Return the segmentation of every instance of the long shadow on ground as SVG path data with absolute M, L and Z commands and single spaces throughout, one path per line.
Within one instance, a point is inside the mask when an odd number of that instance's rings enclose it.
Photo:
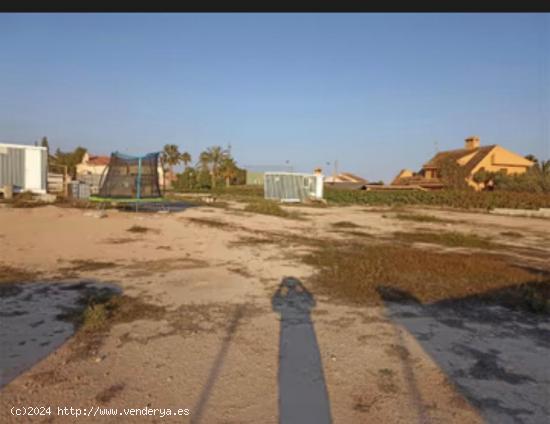
M 226 333 L 213 365 L 211 369 L 205 385 L 202 390 L 196 405 L 192 410 L 191 423 L 196 424 L 200 423 L 203 417 L 208 401 L 217 379 L 221 371 L 233 338 L 244 315 L 245 309 L 245 305 L 237 305 L 227 328 Z
M 409 331 L 463 394 L 481 413 L 489 423 L 502 424 L 531 423 L 536 424 L 550 422 L 550 316 L 504 307 L 497 302 L 487 302 L 487 299 L 497 299 L 502 296 L 495 292 L 458 299 L 452 299 L 424 305 L 408 293 L 381 286 L 379 291 L 387 307 L 389 318 Z
M 281 314 L 279 358 L 279 420 L 281 424 L 322 424 L 331 423 L 330 405 L 323 372 L 322 362 L 310 312 L 315 305 L 314 297 L 302 284 L 299 280 L 292 278 L 284 278 L 271 300 L 273 309 Z
M 67 318 L 77 315 L 83 311 L 87 304 L 87 299 L 93 297 L 110 296 L 121 291 L 114 285 L 92 282 L 66 283 L 39 282 L 35 283 L 4 283 L 0 285 L 0 388 L 4 386 L 55 350 L 69 338 L 76 330 L 77 322 Z

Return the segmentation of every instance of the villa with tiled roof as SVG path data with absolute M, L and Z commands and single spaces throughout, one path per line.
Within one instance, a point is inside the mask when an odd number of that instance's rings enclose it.
M 534 163 L 522 156 L 508 150 L 499 145 L 480 146 L 480 137 L 473 136 L 466 139 L 464 148 L 460 149 L 439 152 L 422 166 L 421 170 L 416 173 L 406 169 L 402 170 L 393 180 L 392 185 L 415 185 L 423 188 L 436 189 L 444 188 L 444 184 L 441 178 L 441 165 L 448 160 L 453 160 L 465 170 L 467 183 L 477 190 L 483 189 L 483 184 L 475 182 L 473 177 L 477 171 L 484 170 L 490 172 L 504 172 L 508 174 L 520 174 L 526 172 Z

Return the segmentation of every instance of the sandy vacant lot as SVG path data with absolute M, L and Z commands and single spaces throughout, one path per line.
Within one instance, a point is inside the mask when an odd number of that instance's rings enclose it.
M 330 208 L 288 207 L 303 214 L 300 220 L 243 212 L 237 203 L 228 208 L 197 207 L 170 214 L 137 214 L 109 210 L 105 218 L 97 218 L 91 211 L 51 206 L 28 209 L 0 208 L 0 264 L 35 281 L 62 282 L 88 281 L 120 287 L 125 295 L 142 302 L 133 317 L 113 325 L 95 350 L 78 355 L 83 340 L 73 336 L 1 389 L 1 422 L 75 422 L 74 417 L 57 417 L 57 406 L 80 408 L 189 408 L 189 417 L 110 417 L 78 418 L 98 422 L 274 423 L 300 409 L 300 402 L 311 403 L 302 412 L 303 422 L 323 422 L 322 413 L 336 423 L 409 423 L 544 422 L 550 412 L 548 401 L 550 378 L 548 371 L 550 323 L 548 318 L 493 306 L 482 315 L 472 306 L 444 310 L 445 305 L 355 305 L 316 290 L 313 267 L 299 259 L 311 247 L 300 243 L 300 237 L 318 238 L 323 244 L 356 236 L 332 224 L 349 221 L 373 239 L 391 238 L 392 234 L 416 229 L 473 232 L 509 247 L 499 252 L 516 263 L 543 271 L 550 256 L 550 222 L 546 220 L 438 210 L 418 211 L 441 218 L 443 222 L 418 222 L 393 218 L 395 211 L 347 207 Z M 300 280 L 311 295 L 306 307 L 277 303 L 277 289 L 285 276 Z M 52 406 L 53 415 L 18 419 L 9 412 L 12 406 Z M 479 251 L 415 243 L 428 254 L 435 250 Z M 310 378 L 312 397 L 291 387 Z M 289 313 L 300 314 L 301 331 L 295 332 Z M 283 237 L 280 243 L 260 243 L 257 237 Z M 128 232 L 133 225 L 148 228 L 145 232 Z

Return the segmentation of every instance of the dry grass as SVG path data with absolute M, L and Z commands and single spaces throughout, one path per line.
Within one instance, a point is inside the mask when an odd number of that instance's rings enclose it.
M 212 228 L 232 230 L 234 229 L 238 229 L 239 227 L 233 224 L 213 219 L 205 218 L 201 218 L 191 217 L 186 219 L 195 224 L 203 226 L 207 226 Z
M 348 221 L 337 221 L 339 222 L 331 223 L 332 228 L 333 227 L 338 228 L 359 228 L 360 226 L 352 222 Z
M 108 317 L 108 311 L 105 304 L 92 304 L 84 310 L 83 317 L 83 324 L 84 328 L 88 331 L 101 331 L 106 325 Z
M 383 393 L 388 394 L 393 394 L 398 392 L 399 388 L 395 381 L 395 375 L 394 371 L 386 368 L 379 370 L 377 381 L 377 386 L 379 390 Z
M 253 234 L 250 236 L 240 236 L 238 240 L 229 242 L 229 245 L 234 247 L 248 245 L 254 245 L 278 243 L 287 247 L 299 245 L 316 246 L 322 243 L 327 243 L 331 240 L 297 235 L 278 231 L 263 231 L 247 228 L 243 226 L 212 219 L 204 218 L 186 218 L 190 221 L 196 224 L 213 228 L 229 231 L 241 231 L 245 233 Z
M 238 266 L 234 267 L 228 268 L 229 271 L 237 274 L 242 276 L 246 278 L 250 278 L 254 276 L 244 267 L 239 267 Z
M 132 275 L 150 275 L 162 272 L 168 272 L 177 270 L 181 270 L 199 268 L 204 268 L 209 266 L 208 262 L 202 260 L 184 257 L 176 257 L 172 258 L 168 258 L 153 260 L 137 261 L 125 267 L 132 271 Z
M 179 193 L 175 195 L 174 194 L 166 196 L 168 199 L 180 202 L 184 201 L 190 205 L 194 206 L 207 207 L 226 209 L 230 207 L 229 203 L 225 201 L 218 201 L 217 198 L 219 196 L 213 196 L 214 200 L 213 202 L 206 202 L 204 198 L 210 196 L 199 196 L 187 195 Z
M 388 287 L 406 293 L 422 302 L 433 302 L 453 298 L 481 295 L 490 291 L 501 290 L 500 294 L 489 296 L 488 301 L 497 297 L 509 304 L 524 306 L 534 309 L 530 297 L 543 304 L 550 296 L 550 285 L 548 277 L 534 271 L 515 266 L 496 256 L 485 254 L 470 255 L 454 253 L 440 253 L 428 252 L 408 246 L 384 245 L 370 245 L 355 243 L 342 243 L 323 247 L 303 257 L 306 263 L 316 268 L 312 281 L 318 291 L 343 301 L 360 304 L 381 304 L 380 287 Z M 533 286 L 533 281 L 541 284 Z M 529 295 L 529 290 L 535 290 Z
M 68 361 L 81 360 L 97 355 L 111 329 L 115 325 L 133 322 L 137 320 L 164 321 L 168 324 L 167 331 L 144 337 L 135 334 L 127 333 L 121 336 L 120 340 L 122 344 L 132 342 L 146 344 L 155 339 L 175 335 L 188 336 L 199 333 L 215 332 L 224 328 L 237 307 L 243 311 L 243 316 L 250 318 L 263 312 L 260 308 L 249 304 L 236 305 L 215 303 L 203 304 L 184 304 L 175 309 L 169 309 L 164 306 L 148 303 L 141 299 L 125 295 L 118 296 L 87 299 L 87 305 L 83 311 L 74 313 L 66 317 L 75 323 L 79 329 L 70 344 L 71 354 Z
M 7 265 L 0 264 L 0 283 L 10 283 L 26 281 L 31 281 L 37 278 L 38 273 L 25 269 L 15 267 Z
M 126 238 L 123 237 L 119 238 L 110 238 L 105 240 L 104 243 L 111 244 L 126 244 L 136 242 L 140 241 L 138 240 L 140 239 L 130 238 Z
M 506 232 L 502 232 L 499 234 L 506 237 L 515 238 L 520 238 L 524 237 L 524 235 L 518 232 L 510 231 L 504 231 Z
M 69 360 L 80 360 L 96 354 L 103 343 L 105 337 L 113 325 L 130 322 L 140 319 L 151 320 L 159 320 L 164 318 L 167 308 L 147 303 L 140 299 L 124 295 L 111 297 L 91 298 L 86 300 L 87 304 L 82 313 L 75 312 L 65 318 L 73 321 L 79 328 L 71 344 L 71 355 Z
M 295 211 L 290 212 L 284 209 L 277 203 L 273 201 L 267 200 L 258 200 L 248 204 L 244 209 L 244 211 L 249 212 L 262 214 L 267 215 L 271 215 L 285 218 L 296 219 L 300 219 L 301 215 Z
M 468 234 L 457 232 L 435 232 L 419 231 L 417 232 L 395 232 L 394 235 L 398 240 L 409 242 L 418 242 L 436 244 L 451 247 L 459 247 L 483 249 L 500 249 L 504 247 L 486 238 L 484 238 L 472 233 Z
M 352 236 L 358 238 L 374 238 L 375 236 L 365 231 L 357 230 L 350 230 L 346 228 L 340 228 L 338 229 L 330 231 L 333 233 L 344 234 L 350 236 Z
M 275 237 L 269 237 L 265 238 L 253 236 L 241 236 L 236 240 L 230 241 L 229 244 L 230 247 L 243 246 L 252 246 L 259 245 L 274 244 L 279 242 L 281 238 Z
M 345 233 L 356 237 L 365 238 L 374 238 L 374 235 L 371 234 L 364 231 L 359 231 L 356 230 L 352 231 L 346 231 Z
M 60 270 L 63 272 L 86 272 L 102 270 L 107 269 L 118 267 L 117 263 L 105 261 L 85 260 L 71 260 L 70 262 L 71 266 L 63 267 Z
M 120 263 L 90 260 L 76 260 L 70 261 L 70 265 L 65 267 L 60 268 L 61 274 L 58 278 L 72 278 L 78 276 L 78 273 L 99 271 L 108 269 L 127 270 L 129 271 L 128 277 L 151 275 L 179 270 L 207 267 L 209 264 L 202 260 L 184 257 L 175 257 L 152 260 L 140 260 L 129 263 Z
M 304 246 L 311 247 L 317 247 L 326 244 L 332 243 L 332 239 L 310 237 L 294 234 L 281 232 L 259 231 L 248 230 L 255 235 L 251 236 L 240 236 L 238 240 L 232 241 L 228 245 L 232 247 L 247 246 L 254 246 L 270 244 L 278 244 L 283 249 L 287 249 L 290 247 L 300 247 Z
M 329 208 L 331 207 L 327 202 L 323 200 L 309 199 L 304 199 L 303 201 L 298 203 L 290 202 L 284 205 L 290 208 L 294 207 L 307 208 Z
M 53 385 L 58 384 L 67 380 L 67 379 L 63 374 L 61 370 L 56 368 L 51 370 L 39 372 L 34 373 L 30 375 L 30 378 L 37 384 L 42 387 L 45 387 Z
M 142 234 L 150 232 L 154 232 L 156 233 L 160 232 L 158 230 L 147 227 L 136 225 L 134 225 L 126 230 L 129 232 L 134 233 L 138 233 Z
M 117 396 L 118 394 L 124 390 L 125 386 L 125 384 L 116 384 L 111 386 L 97 394 L 95 399 L 100 403 L 107 403 Z
M 425 223 L 451 223 L 451 224 L 464 222 L 462 221 L 456 221 L 445 219 L 440 218 L 430 215 L 415 213 L 398 213 L 392 216 L 388 216 L 384 215 L 385 218 L 392 218 L 396 219 L 416 222 Z

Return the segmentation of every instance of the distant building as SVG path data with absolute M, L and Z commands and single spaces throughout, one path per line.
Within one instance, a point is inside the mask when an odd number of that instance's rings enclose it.
M 259 166 L 243 166 L 246 173 L 246 185 L 264 185 L 264 174 L 267 172 L 292 172 L 292 166 L 270 165 L 263 165 Z
M 96 156 L 85 153 L 82 159 L 81 163 L 77 164 L 76 169 L 77 175 L 97 175 L 101 176 L 103 173 L 110 160 L 110 156 Z
M 490 172 L 504 172 L 508 174 L 521 174 L 527 171 L 535 163 L 498 145 L 481 146 L 479 137 L 474 136 L 465 139 L 465 148 L 439 152 L 423 165 L 422 169 L 416 173 L 407 169 L 401 170 L 390 185 L 416 186 L 428 189 L 440 189 L 444 187 L 444 183 L 441 178 L 441 165 L 448 160 L 453 160 L 464 169 L 467 175 L 466 182 L 476 190 L 484 189 L 483 183 L 476 183 L 473 178 L 476 172 L 483 170 Z
M 340 173 L 334 176 L 328 176 L 324 178 L 324 184 L 331 188 L 340 189 L 360 189 L 364 190 L 369 181 L 363 178 L 348 172 L 343 172 L 345 173 Z
M 365 184 L 369 182 L 365 179 L 351 173 L 340 173 L 335 176 L 328 176 L 324 178 L 324 182 L 327 183 L 358 183 Z

